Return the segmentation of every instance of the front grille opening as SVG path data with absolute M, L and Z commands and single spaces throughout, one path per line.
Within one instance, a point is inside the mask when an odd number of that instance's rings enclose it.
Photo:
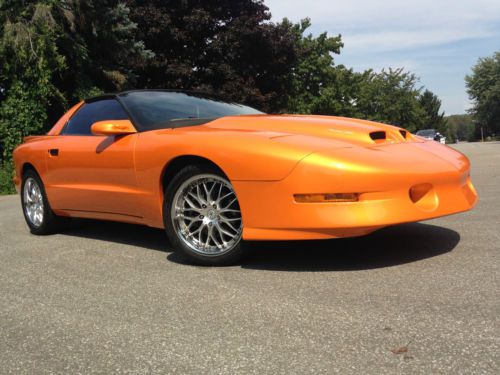
M 380 142 L 386 140 L 386 132 L 384 131 L 376 131 L 370 133 L 370 137 L 373 141 L 378 142 Z

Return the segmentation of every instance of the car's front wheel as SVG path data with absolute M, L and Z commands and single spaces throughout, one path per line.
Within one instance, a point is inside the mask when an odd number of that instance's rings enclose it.
M 238 261 L 242 254 L 242 218 L 240 208 L 236 194 L 231 184 L 223 174 L 215 168 L 194 166 L 187 166 L 177 173 L 165 191 L 164 204 L 164 221 L 167 234 L 172 245 L 186 255 L 191 261 L 203 265 L 227 265 Z

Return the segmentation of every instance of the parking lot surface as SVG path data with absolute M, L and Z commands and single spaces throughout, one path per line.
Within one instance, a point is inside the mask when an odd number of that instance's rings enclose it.
M 426 222 L 390 227 L 363 238 L 307 242 L 253 243 L 241 265 L 222 268 L 191 267 L 170 250 L 163 231 L 146 227 L 95 221 L 76 221 L 66 233 L 42 237 L 31 236 L 23 220 L 18 196 L 0 196 L 0 374 L 73 373 L 148 373 L 216 374 L 447 373 L 500 373 L 500 261 L 500 143 L 454 145 L 472 160 L 472 176 L 481 200 L 473 211 Z

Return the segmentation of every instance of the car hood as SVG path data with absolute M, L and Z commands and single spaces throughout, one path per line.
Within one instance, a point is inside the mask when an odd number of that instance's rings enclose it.
M 246 115 L 220 118 L 202 125 L 163 129 L 141 133 L 139 145 L 143 145 L 144 151 L 138 145 L 138 154 L 152 151 L 159 156 L 163 154 L 174 155 L 195 155 L 210 160 L 220 167 L 232 181 L 277 181 L 286 177 L 301 160 L 314 153 L 319 153 L 329 158 L 335 157 L 338 150 L 344 150 L 346 155 L 366 151 L 362 155 L 368 156 L 364 161 L 367 165 L 381 162 L 376 155 L 398 155 L 395 151 L 403 148 L 413 155 L 412 162 L 420 162 L 419 153 L 410 150 L 420 147 L 426 147 L 425 151 L 433 154 L 442 159 L 442 154 L 450 153 L 447 159 L 458 158 L 453 150 L 443 150 L 446 146 L 414 136 L 402 129 L 397 127 L 368 121 L 338 117 L 290 115 Z
M 363 155 L 362 164 L 369 165 L 405 165 L 410 171 L 418 163 L 425 164 L 425 168 L 444 162 L 463 172 L 468 167 L 469 163 L 466 157 L 457 151 L 433 141 L 424 139 L 413 135 L 402 128 L 370 121 L 340 117 L 301 115 L 254 115 L 249 116 L 225 117 L 207 124 L 209 128 L 220 131 L 243 132 L 268 138 L 273 141 L 278 142 L 283 146 L 292 148 L 303 152 L 316 153 L 335 159 L 339 149 L 352 149 L 344 151 L 351 158 L 356 159 L 359 155 Z
M 407 142 L 423 142 L 403 129 L 397 127 L 369 121 L 339 117 L 304 115 L 252 115 L 248 116 L 222 117 L 203 126 L 213 130 L 249 133 L 253 135 L 257 135 L 285 143 L 295 143 L 303 145 L 310 145 L 312 150 L 326 148 L 363 146 L 368 147 L 377 145 Z

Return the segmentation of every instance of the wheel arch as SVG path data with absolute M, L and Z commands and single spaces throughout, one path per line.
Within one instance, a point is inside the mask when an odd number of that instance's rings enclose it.
M 21 170 L 21 179 L 23 178 L 25 173 L 29 170 L 33 170 L 39 177 L 40 175 L 40 174 L 37 170 L 35 166 L 31 163 L 30 162 L 26 162 L 22 165 Z
M 160 193 L 163 198 L 163 193 L 170 182 L 177 173 L 185 167 L 189 165 L 194 165 L 202 167 L 209 167 L 214 168 L 220 172 L 227 180 L 229 180 L 228 176 L 221 167 L 211 160 L 207 158 L 196 155 L 181 155 L 183 156 L 178 156 L 168 162 L 164 167 L 161 174 L 160 179 Z

